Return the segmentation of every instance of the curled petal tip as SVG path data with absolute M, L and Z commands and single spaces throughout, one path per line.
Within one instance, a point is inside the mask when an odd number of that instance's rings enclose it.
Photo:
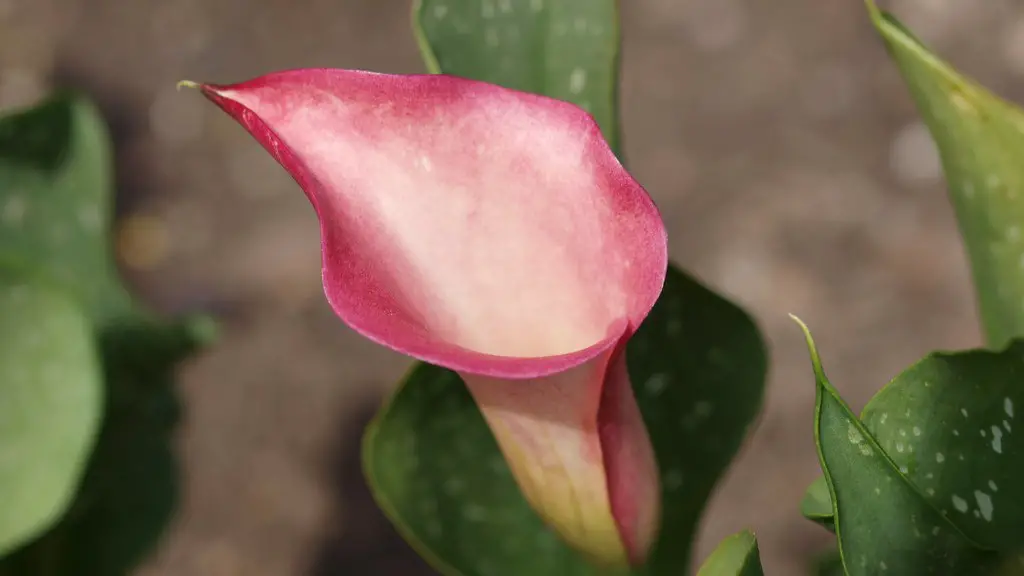
M 202 84 L 189 80 L 180 80 L 176 85 L 176 89 L 180 91 L 183 88 L 195 89 L 202 90 L 203 88 Z

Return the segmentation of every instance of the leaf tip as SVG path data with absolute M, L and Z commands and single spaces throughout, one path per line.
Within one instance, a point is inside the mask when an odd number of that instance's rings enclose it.
M 809 327 L 796 315 L 791 313 L 789 316 L 800 328 L 803 333 L 810 356 L 813 370 L 818 381 L 823 384 L 828 383 L 822 367 L 820 357 L 818 352 Z

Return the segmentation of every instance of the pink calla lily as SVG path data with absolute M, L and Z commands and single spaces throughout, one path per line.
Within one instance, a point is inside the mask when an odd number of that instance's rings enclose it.
M 245 127 L 297 181 L 318 213 L 321 229 L 324 291 L 337 316 L 365 337 L 406 355 L 459 372 L 479 405 L 528 501 L 569 543 L 602 562 L 621 564 L 643 562 L 660 520 L 660 489 L 653 451 L 626 373 L 624 346 L 651 309 L 662 288 L 667 266 L 666 234 L 658 210 L 642 187 L 621 167 L 590 115 L 574 105 L 485 83 L 442 75 L 390 75 L 348 70 L 308 69 L 275 73 L 232 86 L 199 85 L 204 94 Z

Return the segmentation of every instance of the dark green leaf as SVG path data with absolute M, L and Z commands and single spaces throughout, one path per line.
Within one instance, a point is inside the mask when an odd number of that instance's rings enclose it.
M 948 183 L 949 192 L 968 251 L 979 301 L 982 320 L 988 341 L 993 346 L 1002 348 L 1011 337 L 1024 336 L 1024 179 L 1024 116 L 1018 108 L 995 96 L 936 57 L 891 16 L 880 12 L 869 2 L 872 19 L 908 84 L 912 95 L 937 144 Z
M 1024 342 L 1016 341 L 1003 352 L 974 351 L 958 353 L 934 353 L 905 371 L 874 397 L 864 411 L 862 420 L 908 481 L 913 484 L 932 507 L 942 512 L 966 536 L 983 547 L 1008 552 L 1024 547 L 1024 485 L 1020 481 L 1024 468 L 1024 443 L 1019 440 L 1024 427 L 1015 431 L 1017 410 L 1024 406 Z
M 177 467 L 168 442 L 179 408 L 170 377 L 175 363 L 211 337 L 208 319 L 165 324 L 152 318 L 135 304 L 118 277 L 112 254 L 109 227 L 113 189 L 109 137 L 96 109 L 83 98 L 68 94 L 51 99 L 34 108 L 0 119 L 0 270 L 20 276 L 30 276 L 65 290 L 84 306 L 91 320 L 90 330 L 100 347 L 107 404 L 101 432 L 84 480 L 67 517 L 44 536 L 0 562 L 1 574 L 33 575 L 122 576 L 151 548 L 170 518 L 177 493 Z
M 64 514 L 77 490 L 98 431 L 103 403 L 100 361 L 87 318 L 72 299 L 43 285 L 15 280 L 7 276 L 0 276 L 0 496 L 0 556 L 49 528 Z
M 379 502 L 413 546 L 447 574 L 533 575 L 596 574 L 543 525 L 520 494 L 491 434 L 460 379 L 453 372 L 420 364 L 366 432 L 365 468 Z M 647 567 L 637 573 L 676 575 L 688 564 L 692 537 L 709 494 L 738 448 L 761 403 L 766 363 L 764 346 L 754 324 L 743 312 L 674 268 L 670 269 L 664 291 L 650 316 L 630 342 L 627 350 L 631 379 L 661 467 L 663 486 L 663 529 Z
M 596 119 L 613 149 L 619 150 L 617 117 L 619 34 L 617 0 L 417 0 L 414 10 L 414 26 L 428 67 L 432 73 L 441 72 L 475 79 L 571 102 L 589 111 Z
M 820 461 L 835 507 L 834 518 L 839 547 L 847 573 L 851 576 L 887 573 L 900 574 L 983 574 L 992 569 L 997 558 L 995 554 L 985 551 L 962 534 L 958 528 L 905 474 L 869 429 L 857 419 L 826 378 L 809 331 L 805 330 L 817 384 L 815 423 L 815 435 Z
M 723 540 L 707 559 L 698 572 L 697 576 L 762 576 L 763 572 L 760 562 L 759 552 L 755 536 L 752 532 L 744 531 L 731 536 Z

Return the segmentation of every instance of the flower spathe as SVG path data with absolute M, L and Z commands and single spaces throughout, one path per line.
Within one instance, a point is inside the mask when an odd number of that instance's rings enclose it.
M 572 104 L 471 80 L 441 75 L 391 75 L 336 69 L 307 69 L 275 73 L 231 86 L 199 85 L 204 94 L 240 123 L 294 177 L 316 210 L 321 226 L 324 293 L 338 317 L 367 338 L 412 357 L 459 372 L 486 419 L 528 502 L 565 540 L 598 561 L 619 564 L 642 562 L 659 525 L 660 491 L 654 455 L 631 388 L 625 365 L 625 345 L 661 292 L 667 266 L 665 227 L 652 200 L 617 161 L 590 115 Z

